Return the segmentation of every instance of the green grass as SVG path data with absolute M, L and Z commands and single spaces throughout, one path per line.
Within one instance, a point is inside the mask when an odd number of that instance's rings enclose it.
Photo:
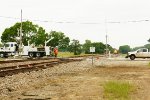
M 72 53 L 69 52 L 58 52 L 58 57 L 69 57 L 75 55 L 71 52 Z
M 88 55 L 92 55 L 90 54 L 86 54 L 82 53 L 79 55 L 74 55 L 74 53 L 72 52 L 58 52 L 58 57 L 72 57 L 79 56 Z
M 130 93 L 134 91 L 134 87 L 130 84 L 127 82 L 112 81 L 108 81 L 110 82 L 106 82 L 103 87 L 104 87 L 104 98 L 107 98 L 109 100 L 117 100 L 115 99 L 120 100 L 129 100 L 130 98 Z
M 4 61 L 5 59 L 6 58 L 1 58 L 0 56 L 0 61 Z
M 150 69 L 150 61 L 148 64 L 148 65 Z
M 124 57 L 123 58 L 127 56 L 127 54 L 121 54 L 120 57 Z

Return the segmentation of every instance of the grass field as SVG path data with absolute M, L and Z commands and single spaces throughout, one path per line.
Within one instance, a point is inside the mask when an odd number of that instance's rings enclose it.
M 134 89 L 132 85 L 127 82 L 112 81 L 108 81 L 110 82 L 106 82 L 104 85 L 104 97 L 108 99 L 109 100 L 117 100 L 115 99 L 120 100 L 130 100 L 130 94 Z
M 90 55 L 92 54 L 88 54 L 82 53 L 79 55 L 74 55 L 74 53 L 72 52 L 59 52 L 58 55 L 58 57 L 70 57 L 79 56 Z
M 67 57 L 74 56 L 73 52 L 59 52 L 58 55 L 58 57 Z

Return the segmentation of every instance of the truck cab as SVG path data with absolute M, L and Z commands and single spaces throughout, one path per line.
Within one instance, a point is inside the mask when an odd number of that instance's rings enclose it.
M 148 49 L 146 48 L 141 48 L 137 50 L 132 52 L 128 52 L 127 56 L 126 57 L 126 58 L 130 57 L 131 60 L 134 60 L 136 58 L 150 58 L 150 53 Z
M 50 56 L 50 53 L 51 51 L 49 46 L 35 47 L 34 45 L 24 46 L 24 44 L 20 49 L 18 45 L 16 42 L 8 42 L 4 44 L 4 46 L 0 48 L 0 57 L 3 57 L 1 58 L 5 57 L 17 55 L 18 53 L 22 56 L 28 56 L 32 58 L 33 57 L 37 57 Z M 20 50 L 20 51 L 19 53 L 19 48 Z
M 0 57 L 6 57 L 10 55 L 14 55 L 16 51 L 18 48 L 18 46 L 16 42 L 8 42 L 4 44 L 3 47 L 0 48 Z
M 15 52 L 16 50 L 16 46 L 18 46 L 16 42 L 8 42 L 5 44 L 4 45 L 6 51 Z

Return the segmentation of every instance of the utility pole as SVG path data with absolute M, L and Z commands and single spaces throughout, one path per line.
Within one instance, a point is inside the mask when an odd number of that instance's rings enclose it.
M 108 41 L 107 28 L 107 19 L 105 17 L 105 26 L 106 38 L 106 58 L 108 55 Z
M 20 33 L 20 40 L 19 43 L 20 41 L 19 46 L 19 56 L 21 56 L 22 46 L 22 8 L 21 11 L 21 20 Z
M 21 20 L 20 33 L 20 49 L 22 46 L 22 8 L 21 10 Z
M 108 50 L 107 39 L 108 37 L 106 33 L 106 56 L 108 52 Z

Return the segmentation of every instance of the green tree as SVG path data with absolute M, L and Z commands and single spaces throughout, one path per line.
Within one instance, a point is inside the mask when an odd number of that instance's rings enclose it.
M 150 51 L 150 44 L 145 44 L 147 45 L 144 45 L 144 47 L 149 49 Z M 149 37 L 148 42 L 150 43 L 150 39 Z
M 74 39 L 73 39 L 71 44 L 69 46 L 69 50 L 70 52 L 74 52 L 74 55 L 78 55 L 81 54 L 82 50 L 82 47 L 79 41 Z
M 144 44 L 144 47 L 149 49 L 150 51 L 150 44 L 146 44 L 145 46 Z
M 147 41 L 150 43 L 150 37 Z
M 104 46 L 106 45 L 101 42 L 96 42 L 92 43 L 90 40 L 86 40 L 84 44 L 83 45 L 83 51 L 87 54 L 91 53 L 90 52 L 90 47 L 95 47 L 95 54 L 101 54 L 105 53 L 106 46 Z M 108 44 L 108 49 L 112 52 L 115 50 Z
M 85 54 L 89 54 L 90 52 L 90 48 L 92 45 L 91 41 L 89 40 L 85 40 L 85 43 L 83 45 L 83 52 L 84 50 Z
M 69 37 L 65 36 L 64 33 L 61 32 L 51 31 L 49 35 L 47 36 L 52 39 L 50 41 L 48 44 L 49 45 L 53 47 L 54 47 L 58 46 L 60 51 L 66 51 L 68 49 L 70 40 Z
M 130 50 L 133 51 L 134 51 L 141 48 L 144 48 L 144 46 L 137 46 L 139 47 L 135 47 Z
M 38 44 L 43 44 L 43 41 L 44 43 L 46 37 L 45 30 L 41 27 L 40 27 L 37 25 L 36 25 L 29 21 L 24 21 L 26 22 L 22 22 L 22 41 L 24 45 L 27 45 L 29 40 L 31 42 L 29 43 L 34 43 L 34 42 Z M 11 28 L 6 28 L 2 34 L 1 39 L 1 40 L 3 43 L 6 42 L 11 42 L 9 41 L 13 42 L 17 42 L 16 37 L 17 37 L 20 35 L 18 34 L 20 29 L 21 23 L 16 23 L 16 24 L 10 27 Z
M 124 54 L 128 53 L 131 49 L 129 45 L 124 45 L 119 47 L 119 52 L 123 54 Z
M 37 29 L 37 34 L 35 34 L 32 40 L 31 41 L 31 42 L 36 44 L 37 45 L 44 45 L 46 40 L 48 40 L 48 35 L 42 27 L 39 27 L 38 31 Z
M 109 51 L 112 53 L 114 53 L 114 49 L 111 45 L 107 44 L 108 46 Z
M 3 47 L 3 44 L 0 43 L 0 47 Z
M 91 44 L 93 45 L 91 46 L 95 47 L 95 54 L 103 54 L 105 51 L 105 45 L 101 42 L 95 42 Z

